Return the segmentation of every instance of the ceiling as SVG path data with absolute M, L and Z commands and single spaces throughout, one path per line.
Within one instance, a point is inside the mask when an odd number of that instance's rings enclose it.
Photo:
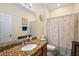
M 32 3 L 32 7 L 30 8 L 25 5 L 25 3 L 21 3 L 23 4 L 19 4 L 26 8 L 34 12 L 36 12 L 37 9 L 41 8 L 41 6 L 47 7 L 50 11 L 51 11 L 57 8 L 67 5 L 72 4 L 70 3 Z
M 51 10 L 64 6 L 69 4 L 71 3 L 45 3 L 41 5 L 47 6 L 46 7 L 50 10 Z

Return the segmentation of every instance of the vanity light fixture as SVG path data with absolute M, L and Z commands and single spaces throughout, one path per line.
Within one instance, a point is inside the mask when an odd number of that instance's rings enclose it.
M 41 22 L 46 18 L 44 16 L 40 14 L 39 17 L 39 18 Z
M 29 8 L 33 7 L 32 6 L 32 3 L 24 3 L 25 6 Z

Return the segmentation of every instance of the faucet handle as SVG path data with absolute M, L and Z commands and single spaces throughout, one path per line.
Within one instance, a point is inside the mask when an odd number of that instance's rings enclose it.
M 32 36 L 30 36 L 30 42 L 32 40 Z
M 24 41 L 23 43 L 22 41 L 22 45 L 25 45 Z
M 25 45 L 26 43 L 26 41 L 24 39 L 22 42 L 22 45 Z
M 28 35 L 26 38 L 27 39 L 29 39 Z

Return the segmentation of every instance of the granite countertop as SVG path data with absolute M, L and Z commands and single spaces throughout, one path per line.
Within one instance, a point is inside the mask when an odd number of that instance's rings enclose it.
M 46 44 L 47 44 L 47 40 L 38 40 L 40 39 L 36 40 L 38 39 L 34 40 L 30 42 L 26 43 L 29 44 L 34 43 L 38 45 L 35 49 L 28 51 L 21 51 L 21 48 L 24 46 L 20 45 L 16 46 L 7 50 L 5 50 L 1 52 L 0 51 L 0 56 L 31 56 L 38 50 L 43 46 Z

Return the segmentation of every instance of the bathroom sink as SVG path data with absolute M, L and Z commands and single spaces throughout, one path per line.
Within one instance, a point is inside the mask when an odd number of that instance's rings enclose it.
M 21 48 L 21 51 L 27 51 L 32 50 L 38 46 L 35 44 L 29 44 L 24 46 Z

